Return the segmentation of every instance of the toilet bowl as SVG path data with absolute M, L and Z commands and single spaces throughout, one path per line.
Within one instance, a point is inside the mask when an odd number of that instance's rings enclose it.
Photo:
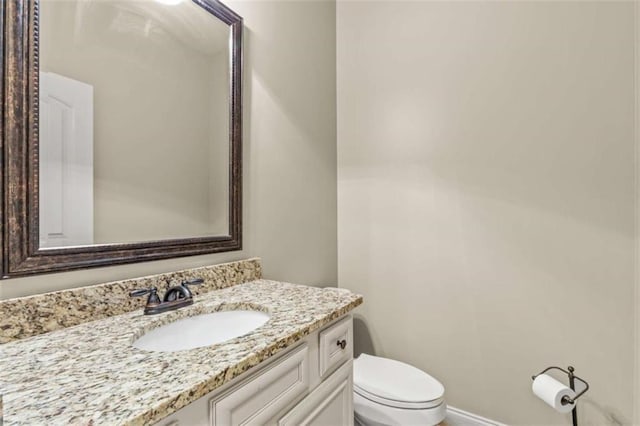
M 369 426 L 413 425 L 433 426 L 442 422 L 446 415 L 446 404 L 444 398 L 444 387 L 439 381 L 419 369 L 399 361 L 365 354 L 361 354 L 354 362 L 354 405 L 355 421 L 356 425 Z

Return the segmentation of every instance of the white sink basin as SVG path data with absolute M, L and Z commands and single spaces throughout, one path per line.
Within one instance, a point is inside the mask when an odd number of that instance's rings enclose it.
M 234 310 L 232 311 L 223 311 L 207 314 L 203 314 L 178 320 L 152 330 L 148 332 L 133 342 L 133 346 L 137 348 L 150 351 L 171 352 L 198 348 L 220 343 L 244 335 L 261 326 L 269 320 L 269 314 L 260 311 Z

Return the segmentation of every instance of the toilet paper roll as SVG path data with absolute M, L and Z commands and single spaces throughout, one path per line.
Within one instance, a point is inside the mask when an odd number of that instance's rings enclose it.
M 547 374 L 539 374 L 534 380 L 532 386 L 533 393 L 554 409 L 561 413 L 568 413 L 574 408 L 575 404 L 562 405 L 562 399 L 565 395 L 573 399 L 575 396 L 575 392 L 571 389 Z

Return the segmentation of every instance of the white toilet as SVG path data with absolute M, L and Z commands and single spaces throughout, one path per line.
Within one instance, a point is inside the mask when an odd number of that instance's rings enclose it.
M 354 362 L 354 402 L 355 424 L 365 426 L 417 425 L 424 426 L 435 426 L 444 420 L 446 415 L 446 404 L 444 398 L 444 386 L 434 378 L 419 369 L 399 361 L 365 354 L 361 354 Z

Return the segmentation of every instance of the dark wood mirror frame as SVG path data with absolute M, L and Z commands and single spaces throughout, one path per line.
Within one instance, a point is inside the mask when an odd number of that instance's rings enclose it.
M 149 241 L 137 243 L 109 244 L 43 250 L 39 249 L 38 178 L 38 76 L 39 0 L 3 0 L 0 6 L 0 56 L 2 60 L 2 81 L 0 87 L 2 93 L 0 133 L 0 163 L 2 167 L 0 178 L 2 217 L 0 225 L 0 236 L 2 240 L 2 278 L 6 278 L 79 269 L 236 250 L 240 250 L 242 245 L 241 181 L 242 143 L 242 18 L 216 0 L 191 0 L 230 26 L 231 35 L 230 136 L 229 193 L 229 236 L 221 236 Z

